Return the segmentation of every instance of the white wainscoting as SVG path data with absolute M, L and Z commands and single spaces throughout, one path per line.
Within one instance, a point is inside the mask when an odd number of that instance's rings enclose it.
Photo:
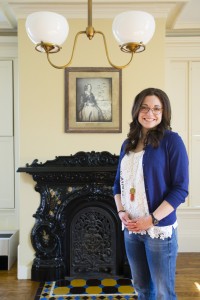
M 177 214 L 178 222 L 178 234 L 179 252 L 200 252 L 200 209 L 179 209 Z

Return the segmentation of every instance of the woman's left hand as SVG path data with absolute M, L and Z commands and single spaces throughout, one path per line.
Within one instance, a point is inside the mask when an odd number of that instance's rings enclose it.
M 153 226 L 152 221 L 152 217 L 150 216 L 145 216 L 147 217 L 136 218 L 138 219 L 133 219 L 128 221 L 126 227 L 129 231 L 138 232 L 143 231 L 141 230 L 146 230 Z

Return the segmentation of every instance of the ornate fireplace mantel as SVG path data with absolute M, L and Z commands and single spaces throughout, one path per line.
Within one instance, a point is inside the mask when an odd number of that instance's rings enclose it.
M 35 257 L 32 267 L 32 280 L 40 281 L 61 279 L 67 276 L 82 276 L 87 274 L 87 276 L 100 276 L 104 275 L 111 276 L 120 275 L 127 276 L 129 272 L 125 255 L 121 225 L 116 209 L 112 193 L 112 188 L 116 172 L 119 157 L 108 152 L 79 152 L 74 155 L 66 156 L 58 156 L 53 160 L 40 163 L 36 160 L 24 167 L 19 168 L 17 172 L 25 172 L 31 175 L 36 183 L 35 190 L 40 193 L 40 204 L 33 216 L 36 220 L 31 233 L 31 239 L 32 245 L 35 251 Z

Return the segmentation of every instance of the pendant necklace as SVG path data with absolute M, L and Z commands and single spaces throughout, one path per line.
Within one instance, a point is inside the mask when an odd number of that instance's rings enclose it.
M 130 187 L 130 200 L 133 201 L 134 201 L 135 197 L 135 193 L 136 191 L 134 187 Z
M 136 175 L 134 178 L 134 174 L 133 177 L 133 178 L 131 186 L 129 191 L 130 197 L 130 201 L 133 202 L 135 200 L 136 188 L 139 182 L 140 172 L 139 173 L 140 168 L 140 164 L 142 164 L 142 159 L 143 155 L 139 157 L 139 160 L 135 171 L 133 166 L 137 164 L 134 164 L 135 156 L 135 155 L 139 154 L 137 153 L 133 153 L 133 160 L 132 175 L 136 170 Z
M 133 159 L 132 163 L 133 167 L 132 168 L 132 175 L 133 177 L 132 182 L 129 193 L 130 195 L 130 200 L 131 202 L 135 200 L 135 195 L 136 191 L 135 187 L 137 186 L 134 184 L 134 175 L 133 175 L 135 170 L 134 169 L 135 154 L 133 151 Z

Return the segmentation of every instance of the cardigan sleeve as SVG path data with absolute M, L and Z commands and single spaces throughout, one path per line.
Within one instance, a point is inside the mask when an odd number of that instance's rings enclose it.
M 185 146 L 181 138 L 178 134 L 172 134 L 168 146 L 169 155 L 169 159 L 171 178 L 171 188 L 168 194 L 166 195 L 165 200 L 169 203 L 170 203 L 175 210 L 181 203 L 185 202 L 185 200 L 188 194 L 189 177 L 188 164 L 188 157 Z

